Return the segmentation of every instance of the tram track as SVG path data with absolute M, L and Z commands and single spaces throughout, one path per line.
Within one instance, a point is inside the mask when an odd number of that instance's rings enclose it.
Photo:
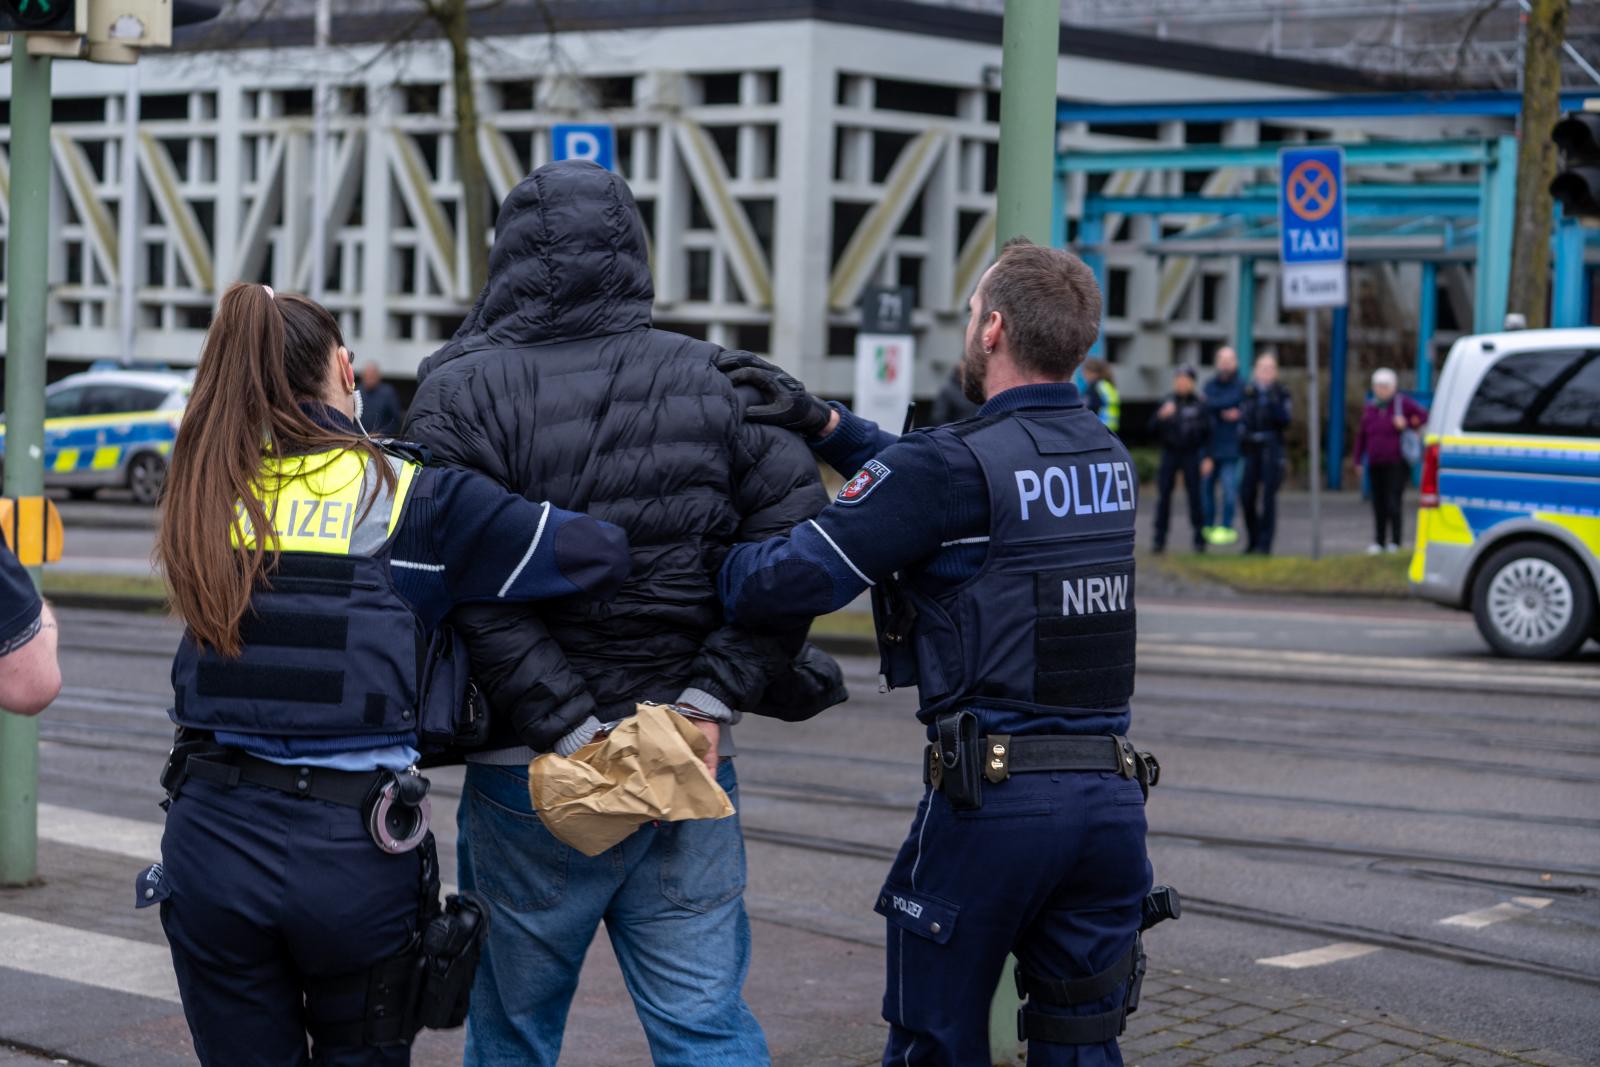
M 1365 943 L 1436 959 L 1538 975 L 1600 989 L 1600 975 L 1533 960 L 1474 949 L 1449 942 L 1352 923 L 1319 921 L 1229 901 L 1184 893 L 1183 900 L 1184 912 L 1242 923 Z M 787 848 L 892 862 L 898 849 L 825 836 L 754 827 L 746 823 L 743 828 L 746 839 Z

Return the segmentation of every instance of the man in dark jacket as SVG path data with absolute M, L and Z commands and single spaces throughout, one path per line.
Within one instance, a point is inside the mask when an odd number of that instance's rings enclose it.
M 1155 522 L 1153 550 L 1159 554 L 1165 550 L 1171 512 L 1171 502 L 1178 473 L 1182 473 L 1192 532 L 1194 551 L 1204 552 L 1206 547 L 1201 492 L 1202 465 L 1209 467 L 1206 450 L 1211 434 L 1210 416 L 1204 403 L 1195 392 L 1196 372 L 1192 366 L 1182 365 L 1173 376 L 1173 391 L 1156 411 L 1149 428 L 1163 448 L 1158 473 L 1158 501 Z
M 628 531 L 634 572 L 614 601 L 471 607 L 455 615 L 469 646 L 476 677 L 495 711 L 498 750 L 470 758 L 460 810 L 459 883 L 488 895 L 495 911 L 472 998 L 465 1063 L 554 1064 L 583 959 L 600 920 L 606 924 L 657 1064 L 766 1063 L 769 1057 L 761 1030 L 741 998 L 751 942 L 743 905 L 744 857 L 738 818 L 647 825 L 609 851 L 591 859 L 555 840 L 530 809 L 526 767 L 532 755 L 549 749 L 568 755 L 644 699 L 688 705 L 715 748 L 731 755 L 727 726 L 737 711 L 754 709 L 768 683 L 799 649 L 800 640 L 759 637 L 725 624 L 713 581 L 717 566 L 732 543 L 776 535 L 819 512 L 828 501 L 808 449 L 789 433 L 744 422 L 744 404 L 715 365 L 720 347 L 651 328 L 653 294 L 644 233 L 631 193 L 621 178 L 589 163 L 570 161 L 542 166 L 513 190 L 500 209 L 487 285 L 452 341 L 423 363 L 406 433 L 445 462 L 482 470 L 513 490 L 604 518 Z M 723 758 L 716 777 L 738 804 L 731 760 Z

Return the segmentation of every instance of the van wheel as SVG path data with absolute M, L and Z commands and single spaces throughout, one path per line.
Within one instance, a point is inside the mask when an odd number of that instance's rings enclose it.
M 1500 654 L 1517 658 L 1558 659 L 1573 656 L 1587 640 L 1595 624 L 1595 596 L 1579 564 L 1567 552 L 1547 544 L 1529 541 L 1506 546 L 1492 554 L 1478 574 L 1473 590 L 1473 614 L 1482 637 Z
M 145 505 L 155 505 L 159 499 L 166 472 L 166 465 L 162 458 L 152 453 L 143 453 L 133 458 L 129 465 L 128 478 L 128 485 L 136 502 Z

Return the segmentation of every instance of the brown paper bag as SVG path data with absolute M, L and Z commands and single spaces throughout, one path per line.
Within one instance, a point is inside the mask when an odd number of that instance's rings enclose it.
M 611 734 L 576 751 L 570 758 L 548 753 L 536 757 L 528 766 L 531 805 L 551 834 L 588 856 L 598 855 L 626 838 L 643 822 L 723 818 L 734 814 L 734 807 L 702 761 L 710 742 L 689 721 L 666 705 L 640 703 L 634 716 L 623 721 Z

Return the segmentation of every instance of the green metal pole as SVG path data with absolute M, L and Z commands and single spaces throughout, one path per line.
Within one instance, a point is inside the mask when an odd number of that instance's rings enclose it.
M 1041 245 L 1050 245 L 1054 231 L 1053 219 L 1057 92 L 1061 7 L 1059 0 L 1006 0 L 1004 13 L 997 202 L 996 252 L 1012 237 L 1021 236 Z M 1010 957 L 991 1005 L 990 1022 L 991 1063 L 1017 1064 L 1020 1046 L 1016 1038 L 1016 1019 L 1019 1003 L 1011 973 L 1016 961 Z
M 1004 16 L 1000 136 L 997 199 L 997 248 L 1018 235 L 1047 246 L 1051 237 L 1052 181 L 1055 161 L 1057 86 L 1061 9 L 1059 0 L 1006 0 Z
M 49 211 L 51 90 L 49 57 L 29 56 L 23 34 L 13 36 L 10 157 L 11 173 L 7 259 L 4 487 L 10 497 L 38 496 L 43 492 L 42 453 L 46 348 L 47 254 Z M 34 882 L 37 871 L 38 720 L 0 711 L 0 885 L 22 885 Z M 30 568 L 37 586 L 40 569 Z

